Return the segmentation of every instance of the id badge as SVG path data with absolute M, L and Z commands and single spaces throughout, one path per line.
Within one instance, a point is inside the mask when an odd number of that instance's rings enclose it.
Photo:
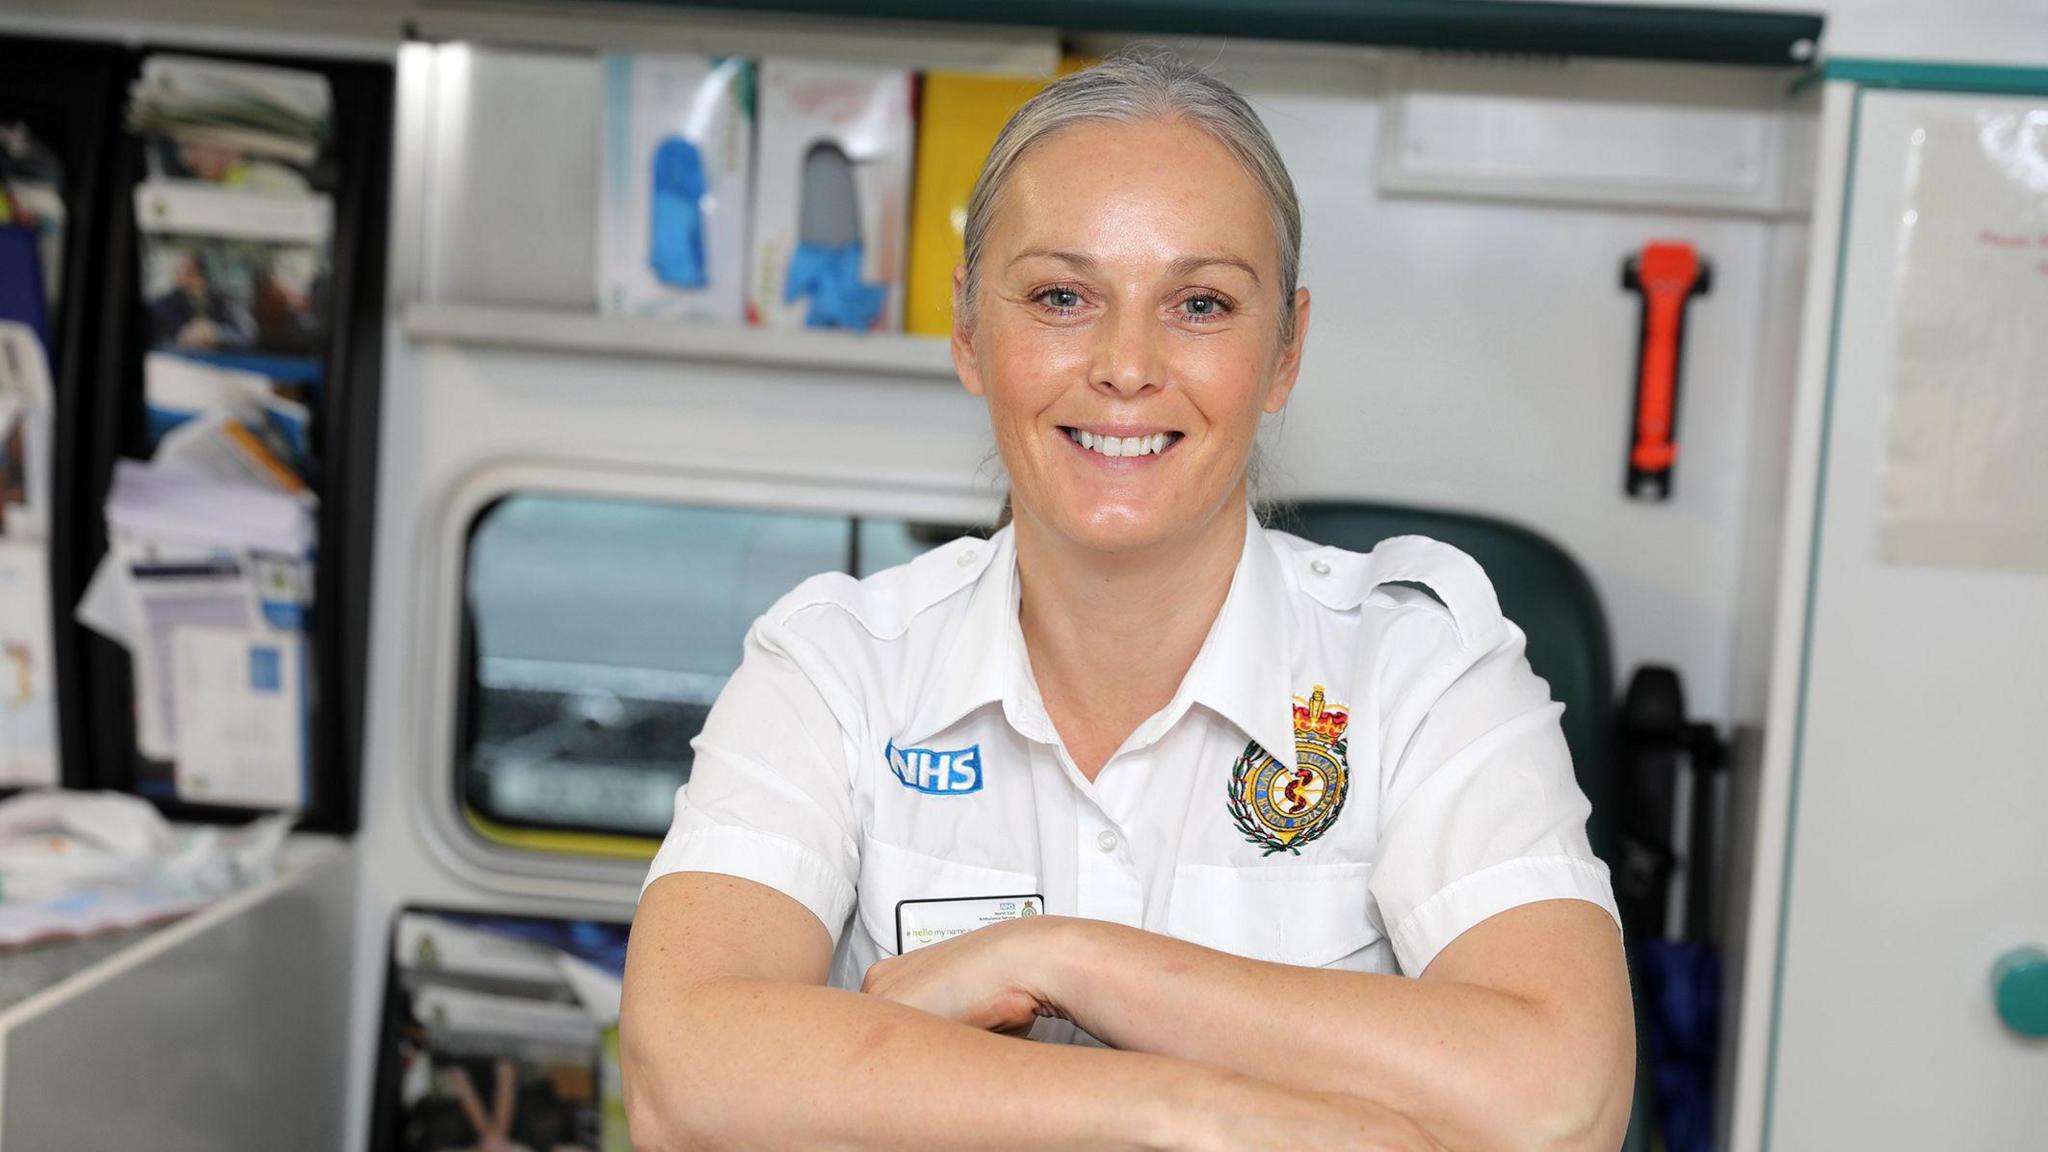
M 906 954 L 994 923 L 1042 914 L 1045 900 L 1041 894 L 1011 895 L 898 901 L 896 908 L 897 953 Z

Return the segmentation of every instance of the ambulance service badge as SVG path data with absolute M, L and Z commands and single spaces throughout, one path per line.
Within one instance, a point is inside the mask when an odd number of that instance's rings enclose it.
M 1299 855 L 1301 847 L 1323 835 L 1338 818 L 1348 791 L 1347 742 L 1348 708 L 1326 702 L 1324 685 L 1316 685 L 1308 698 L 1294 697 L 1295 766 L 1291 769 L 1252 741 L 1234 763 L 1230 783 L 1230 812 L 1235 825 L 1248 841 L 1265 849 L 1265 856 L 1284 851 Z

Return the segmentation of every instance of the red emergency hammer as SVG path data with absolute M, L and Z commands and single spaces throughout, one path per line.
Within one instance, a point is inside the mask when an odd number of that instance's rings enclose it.
M 1673 468 L 1677 459 L 1676 420 L 1686 306 L 1692 297 L 1709 291 L 1712 270 L 1690 244 L 1678 241 L 1655 241 L 1623 264 L 1622 287 L 1641 294 L 1642 304 L 1632 434 L 1624 491 L 1632 497 L 1662 500 L 1670 498 Z

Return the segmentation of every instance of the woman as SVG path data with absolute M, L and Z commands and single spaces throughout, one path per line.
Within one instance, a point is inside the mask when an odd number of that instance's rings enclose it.
M 965 266 L 957 272 L 953 356 L 967 391 L 985 399 L 1010 482 L 1014 523 L 988 541 L 962 540 L 863 582 L 830 575 L 808 581 L 761 618 L 697 745 L 695 767 L 642 897 L 630 949 L 621 1049 L 635 1145 L 645 1148 L 1615 1148 L 1626 1123 L 1633 1043 L 1626 977 L 1605 869 L 1593 857 L 1555 706 L 1474 562 L 1442 544 L 1406 537 L 1359 556 L 1261 529 L 1248 513 L 1246 477 L 1260 418 L 1285 406 L 1309 324 L 1309 292 L 1296 287 L 1300 214 L 1288 176 L 1258 118 L 1231 89 L 1168 57 L 1128 53 L 1052 84 L 1014 117 L 991 153 L 969 207 Z

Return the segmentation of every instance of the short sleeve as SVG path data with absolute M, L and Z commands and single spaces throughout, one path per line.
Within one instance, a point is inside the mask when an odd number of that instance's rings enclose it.
M 1584 829 L 1591 806 L 1578 787 L 1559 719 L 1564 711 L 1525 660 L 1523 633 L 1508 623 L 1485 631 L 1487 646 L 1474 653 L 1449 629 L 1431 621 L 1435 651 L 1417 668 L 1419 681 L 1404 710 L 1421 712 L 1392 727 L 1398 738 L 1385 788 L 1380 853 L 1370 884 L 1402 972 L 1419 976 L 1442 949 L 1469 928 L 1509 908 L 1545 900 L 1570 897 L 1597 904 L 1619 923 L 1606 866 L 1593 855 Z
M 688 871 L 721 873 L 759 882 L 789 895 L 819 917 L 836 945 L 854 904 L 859 861 L 844 730 L 820 685 L 793 658 L 794 639 L 764 618 L 748 631 L 740 665 L 719 696 L 692 747 L 695 757 L 689 780 L 677 792 L 673 822 L 641 888 L 667 874 Z

